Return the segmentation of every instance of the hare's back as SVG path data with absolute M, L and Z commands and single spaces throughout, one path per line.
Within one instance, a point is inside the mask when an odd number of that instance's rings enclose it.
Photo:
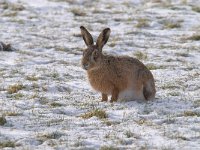
M 132 67 L 143 69 L 148 69 L 146 67 L 142 62 L 135 58 L 127 56 L 121 56 L 123 57 L 119 57 L 117 58 L 121 61 L 119 62 L 125 65 L 123 66 L 125 66 L 133 68 Z
M 142 62 L 135 58 L 127 56 L 122 56 L 124 57 L 117 57 L 117 59 L 116 63 L 115 63 L 117 67 L 116 67 L 118 70 L 118 72 L 122 72 L 124 75 L 129 77 L 129 79 L 131 78 L 135 80 L 147 80 L 154 77 L 153 76 L 152 74 L 148 69 Z

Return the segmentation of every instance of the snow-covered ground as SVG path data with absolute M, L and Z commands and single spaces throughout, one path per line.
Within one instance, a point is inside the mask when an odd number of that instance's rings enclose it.
M 18 50 L 13 52 L 0 52 L 0 149 L 99 149 L 103 150 L 128 149 L 148 149 L 169 150 L 173 149 L 194 150 L 200 149 L 200 0 L 125 0 L 121 1 L 115 0 L 10 0 L 0 0 L 0 41 L 11 44 Z M 111 27 L 111 34 L 108 44 L 104 47 L 104 52 L 115 55 L 127 55 L 138 58 L 151 69 L 156 81 L 157 94 L 155 101 L 143 102 L 137 101 L 118 103 L 100 102 L 101 95 L 91 88 L 87 80 L 86 73 L 81 67 L 80 62 L 82 51 L 85 45 L 80 35 L 80 28 L 82 24 L 91 31 L 92 35 L 96 38 L 102 29 L 106 27 Z M 104 112 L 104 116 L 97 116 Z M 97 112 L 96 116 L 91 112 Z M 87 117 L 90 112 L 91 116 Z

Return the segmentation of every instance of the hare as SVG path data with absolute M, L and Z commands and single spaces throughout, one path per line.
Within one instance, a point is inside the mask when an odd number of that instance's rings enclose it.
M 100 34 L 97 40 L 96 44 L 94 44 L 93 39 L 91 35 L 84 26 L 80 26 L 81 34 L 85 43 L 87 47 L 83 52 L 83 56 L 81 61 L 83 69 L 87 71 L 88 78 L 91 85 L 95 90 L 102 93 L 102 101 L 108 101 L 108 96 L 111 95 L 110 103 L 119 100 L 129 101 L 132 100 L 151 100 L 155 98 L 155 94 L 156 92 L 154 80 L 152 73 L 150 72 L 144 64 L 137 59 L 127 56 L 112 56 L 103 54 L 102 51 L 103 46 L 107 43 L 111 31 L 110 28 L 105 28 Z

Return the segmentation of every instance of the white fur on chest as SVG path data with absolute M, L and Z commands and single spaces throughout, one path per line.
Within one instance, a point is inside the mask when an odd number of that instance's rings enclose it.
M 140 92 L 139 93 L 131 89 L 127 89 L 119 93 L 118 101 L 119 100 L 120 101 L 127 101 L 140 100 L 144 100 L 144 97 L 142 91 Z

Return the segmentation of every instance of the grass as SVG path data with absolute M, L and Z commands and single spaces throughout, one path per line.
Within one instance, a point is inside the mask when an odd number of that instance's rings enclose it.
M 43 136 L 46 137 L 48 139 L 57 139 L 61 137 L 62 135 L 62 134 L 57 132 L 53 132 L 45 135 Z
M 16 12 L 6 12 L 8 13 L 4 13 L 3 16 L 6 17 L 13 17 L 17 16 L 18 13 Z
M 188 52 L 184 53 L 175 53 L 176 56 L 186 57 L 190 57 L 189 56 Z
M 168 146 L 162 146 L 160 150 L 174 150 L 173 146 L 172 148 L 171 146 L 172 145 Z
M 99 149 L 102 150 L 118 150 L 120 149 L 113 146 L 103 146 Z
M 20 4 L 15 4 L 4 1 L 5 2 L 0 2 L 1 7 L 4 9 L 9 9 L 15 11 L 22 11 L 26 8 L 22 5 Z
M 165 28 L 169 29 L 180 28 L 181 26 L 182 25 L 178 22 L 166 22 L 164 25 Z
M 5 2 L 0 2 L 0 8 L 4 8 L 2 9 L 7 10 L 9 9 L 10 10 L 6 12 L 6 11 L 2 14 L 3 16 L 8 17 L 12 17 L 17 16 L 19 11 L 23 11 L 25 8 L 23 5 L 19 4 L 15 4 L 4 1 Z
M 18 53 L 21 54 L 31 56 L 33 56 L 35 57 L 40 56 L 32 52 L 23 50 L 19 50 Z
M 108 46 L 113 47 L 115 47 L 117 44 L 119 40 L 120 42 L 120 38 L 118 37 L 114 37 L 116 38 L 113 38 L 111 42 L 108 43 Z
M 196 12 L 200 13 L 200 7 L 196 6 L 191 8 L 193 9 L 192 10 Z
M 61 107 L 62 105 L 62 104 L 55 102 L 54 102 L 50 104 L 50 106 L 55 107 Z
M 136 21 L 138 21 L 136 25 L 135 26 L 135 27 L 140 28 L 149 27 L 148 20 L 143 18 L 140 18 Z
M 164 0 L 166 1 L 158 0 L 154 0 L 158 2 L 159 2 L 161 7 L 166 8 L 168 8 L 172 6 L 171 1 L 172 0 Z
M 134 136 L 134 134 L 129 130 L 128 130 L 124 133 L 127 138 L 130 138 Z
M 108 126 L 112 126 L 110 125 L 115 124 L 107 119 L 103 119 L 103 123 L 107 125 Z
M 150 70 L 164 69 L 167 67 L 161 65 L 159 66 L 154 65 L 156 64 L 149 63 L 151 64 L 146 64 L 146 67 Z
M 63 133 L 61 133 L 56 131 L 54 132 L 42 134 L 38 134 L 37 137 L 39 140 L 44 141 L 48 140 L 49 139 L 59 139 L 62 135 L 63 137 Z
M 14 18 L 9 21 L 14 22 L 15 22 L 19 24 L 24 24 L 26 22 L 24 20 L 20 19 L 19 19 Z
M 147 58 L 147 54 L 145 53 L 143 53 L 139 51 L 138 51 L 134 53 L 134 55 L 137 59 L 142 60 L 146 60 Z
M 138 125 L 142 125 L 146 123 L 146 119 L 138 119 L 140 120 L 135 120 L 135 121 Z
M 14 148 L 16 146 L 14 142 L 10 141 L 6 141 L 4 142 L 0 142 L 0 148 L 10 147 Z
M 112 42 L 108 44 L 110 47 L 115 47 L 116 45 L 116 43 L 114 42 Z
M 27 75 L 26 80 L 33 81 L 38 81 L 38 77 L 34 76 L 36 75 L 30 75 L 32 76 L 28 76 Z
M 0 124 L 1 126 L 7 123 L 6 118 L 3 116 L 1 116 L 0 119 Z
M 21 93 L 17 93 L 12 96 L 13 98 L 18 100 L 22 98 L 23 97 L 25 96 Z
M 184 115 L 185 117 L 194 116 L 200 117 L 200 112 L 186 111 L 184 111 Z
M 82 9 L 75 8 L 70 11 L 76 16 L 86 16 L 86 13 L 81 10 Z
M 33 89 L 39 89 L 40 87 L 38 83 L 34 82 L 33 82 L 31 86 Z
M 196 41 L 200 41 L 200 34 L 195 34 L 193 35 L 186 39 Z
M 200 107 L 200 99 L 196 100 L 195 99 L 194 104 L 195 109 L 196 107 Z
M 23 85 L 19 83 L 19 84 L 10 85 L 7 89 L 8 94 L 11 94 L 16 93 L 24 88 L 24 86 Z
M 183 136 L 179 136 L 175 138 L 183 140 L 185 141 L 189 141 L 189 139 L 187 137 Z
M 61 51 L 65 52 L 69 50 L 65 47 L 58 46 L 60 47 L 56 47 L 55 50 L 57 51 Z
M 104 119 L 108 117 L 108 116 L 104 110 L 96 109 L 94 110 L 93 110 L 84 114 L 79 117 L 82 117 L 84 119 L 88 119 L 95 116 L 99 118 L 100 119 Z
M 22 11 L 26 8 L 22 5 L 20 4 L 12 4 L 9 6 L 11 10 L 16 11 Z
M 59 73 L 57 72 L 52 72 L 50 75 L 51 77 L 55 79 L 59 78 Z
M 11 98 L 17 100 L 19 100 L 25 96 L 24 94 L 20 93 L 15 93 L 13 94 L 5 96 L 8 98 Z
M 50 127 L 54 125 L 58 125 L 65 120 L 63 119 L 65 118 L 60 117 L 58 118 L 57 118 L 47 121 L 46 124 L 47 127 Z M 63 114 L 65 113 L 60 112 Z
M 160 87 L 165 90 L 166 89 L 180 89 L 181 87 L 177 85 L 174 85 L 174 83 L 166 83 Z
M 40 98 L 38 91 L 37 90 L 34 94 L 30 95 L 30 99 Z
M 179 96 L 180 94 L 180 93 L 176 91 L 173 91 L 169 93 L 169 95 L 174 96 Z
M 84 144 L 80 137 L 78 137 L 74 144 L 75 147 L 80 147 L 84 145 Z
M 8 2 L 4 1 L 2 2 L 0 2 L 0 7 L 3 9 L 8 9 L 9 7 L 9 6 Z
M 39 103 L 43 105 L 47 104 L 49 100 L 45 97 L 44 96 L 40 96 L 42 97 L 39 97 Z
M 10 116 L 17 116 L 21 115 L 21 113 L 14 111 L 9 111 L 11 112 L 7 112 L 3 115 Z

